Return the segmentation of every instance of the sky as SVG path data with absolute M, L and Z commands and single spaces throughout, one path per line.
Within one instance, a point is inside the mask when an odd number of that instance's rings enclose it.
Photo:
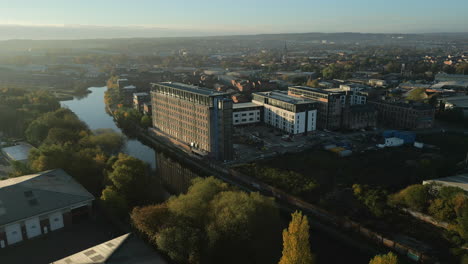
M 277 33 L 316 32 L 408 33 L 461 32 L 468 32 L 468 0 L 301 0 L 137 0 L 0 0 L 0 34 L 4 38 L 42 38 L 46 37 L 57 38 L 87 38 L 101 35 L 105 37 L 166 36 L 215 35 Z

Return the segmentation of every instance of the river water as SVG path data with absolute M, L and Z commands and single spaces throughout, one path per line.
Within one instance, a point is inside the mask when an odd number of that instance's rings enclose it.
M 70 109 L 83 121 L 88 125 L 91 130 L 102 129 L 112 129 L 122 134 L 122 131 L 118 128 L 114 122 L 113 117 L 106 113 L 104 101 L 104 92 L 106 91 L 106 87 L 102 87 L 100 88 L 88 88 L 92 93 L 85 97 L 75 98 L 74 100 L 61 102 L 62 106 Z M 134 139 L 127 139 L 127 141 L 123 152 L 149 163 L 153 169 L 156 168 L 156 164 L 155 151 L 151 148 Z
M 178 194 L 186 191 L 190 184 L 191 180 L 199 175 L 197 172 L 184 165 L 179 161 L 166 154 L 161 150 L 155 150 L 136 139 L 128 138 L 123 152 L 140 159 L 150 164 L 155 171 L 155 176 L 159 178 L 162 184 L 167 191 L 173 194 Z M 61 102 L 62 106 L 70 109 L 93 130 L 98 129 L 112 129 L 120 133 L 124 134 L 116 125 L 112 117 L 105 111 L 104 94 L 106 87 L 93 87 L 88 89 L 92 92 L 85 97 Z M 322 231 L 311 229 L 311 241 L 313 250 L 316 252 L 317 259 L 317 263 L 368 263 L 370 255 L 359 250 L 354 247 L 337 240 L 331 237 Z

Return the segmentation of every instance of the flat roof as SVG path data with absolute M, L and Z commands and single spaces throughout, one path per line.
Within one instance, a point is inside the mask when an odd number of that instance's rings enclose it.
M 331 92 L 325 90 L 320 88 L 316 88 L 304 86 L 292 86 L 289 88 L 295 88 L 305 90 L 311 91 L 324 94 L 330 94 Z
M 457 175 L 448 177 L 429 180 L 424 181 L 423 184 L 436 183 L 443 184 L 441 185 L 446 186 L 457 187 L 463 189 L 463 190 L 468 192 L 468 174 L 459 174 L 461 175 Z
M 142 92 L 138 93 L 133 93 L 133 96 L 148 96 L 149 94 L 145 92 Z
M 25 142 L 22 142 L 18 144 L 19 145 L 3 148 L 2 150 L 6 155 L 8 158 L 14 161 L 23 161 L 28 160 L 28 156 L 31 149 L 35 148 L 31 145 Z
M 67 173 L 61 169 L 56 169 L 9 179 L 0 181 L 0 226 L 22 220 L 31 217 L 61 209 L 68 206 L 94 200 L 94 196 L 90 193 Z
M 203 87 L 174 82 L 161 82 L 155 84 L 168 87 L 193 93 L 199 94 L 207 96 L 211 96 L 226 95 L 226 93 L 223 93 L 219 92 Z
M 260 107 L 262 106 L 253 102 L 247 102 L 245 103 L 239 103 L 233 104 L 233 109 L 238 109 L 254 107 Z
M 292 104 L 307 104 L 314 103 L 314 101 L 302 98 L 296 97 L 291 96 L 286 94 L 279 91 L 274 91 L 270 92 L 263 92 L 253 93 L 254 95 L 256 94 L 281 101 L 286 102 Z

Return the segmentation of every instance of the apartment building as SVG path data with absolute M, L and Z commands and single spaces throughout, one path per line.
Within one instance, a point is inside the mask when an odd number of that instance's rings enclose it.
M 286 92 L 276 91 L 268 92 L 253 93 L 253 98 L 252 102 L 256 104 L 264 106 L 264 114 L 263 121 L 269 125 L 290 134 L 296 134 L 305 133 L 316 130 L 317 112 L 315 103 L 310 100 L 289 96 Z
M 344 128 L 349 128 L 349 126 L 342 127 L 344 122 L 348 124 L 351 119 L 351 113 L 343 113 L 352 109 L 344 106 L 365 105 L 367 102 L 367 96 L 354 89 L 342 87 L 343 88 L 332 88 L 328 89 L 314 88 L 303 86 L 294 86 L 288 88 L 288 95 L 300 98 L 305 98 L 313 101 L 317 103 L 317 127 L 320 129 L 336 130 Z M 370 114 L 363 114 L 362 110 L 367 109 L 368 108 L 360 108 L 361 111 L 354 111 L 355 114 L 359 115 L 359 119 L 373 116 Z M 367 122 L 362 122 L 362 124 L 368 123 L 372 123 L 372 121 Z M 342 121 L 345 115 L 346 120 Z
M 435 108 L 427 104 L 418 103 L 414 104 L 402 102 L 378 101 L 369 101 L 370 104 L 375 106 L 378 111 L 378 122 L 381 126 L 399 129 L 419 129 L 432 128 L 434 121 Z
M 139 92 L 141 93 L 134 93 L 133 96 L 133 105 L 135 109 L 141 112 L 143 112 L 144 104 L 150 101 L 150 96 L 148 93 L 144 92 Z
M 180 83 L 165 82 L 161 83 L 152 84 L 151 99 L 152 97 L 153 127 L 162 132 L 166 135 L 180 142 L 189 146 L 193 152 L 220 160 L 230 160 L 233 156 L 232 135 L 233 119 L 233 103 L 228 94 L 204 88 Z
M 261 122 L 261 118 L 263 114 L 263 106 L 255 103 L 253 102 L 250 102 L 246 103 L 242 103 L 234 104 L 233 107 L 233 122 L 234 126 L 246 125 L 253 124 Z

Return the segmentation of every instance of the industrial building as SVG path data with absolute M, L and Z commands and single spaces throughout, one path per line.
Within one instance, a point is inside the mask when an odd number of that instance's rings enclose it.
M 270 92 L 266 92 L 254 93 L 252 102 L 256 104 L 264 106 L 264 116 L 263 121 L 269 125 L 290 134 L 296 134 L 305 133 L 316 130 L 317 113 L 316 104 L 312 101 L 287 95 L 287 93 L 278 91 L 274 91 Z
M 263 114 L 263 106 L 259 104 L 257 104 L 253 102 L 249 102 L 247 103 L 242 103 L 234 104 L 233 107 L 233 122 L 234 126 L 245 125 L 253 124 L 261 122 L 261 118 Z
M 65 227 L 73 223 L 74 220 L 90 214 L 90 209 L 95 196 L 90 193 L 63 170 L 57 169 L 0 181 L 0 249 L 20 242 L 27 239 L 31 239 Z
M 180 83 L 165 82 L 153 84 L 151 95 L 153 116 L 152 114 L 154 128 L 184 144 L 190 146 L 193 152 L 205 156 L 210 156 L 219 160 L 231 160 L 233 156 L 232 134 L 233 126 L 233 103 L 228 94 L 214 91 L 209 89 Z

